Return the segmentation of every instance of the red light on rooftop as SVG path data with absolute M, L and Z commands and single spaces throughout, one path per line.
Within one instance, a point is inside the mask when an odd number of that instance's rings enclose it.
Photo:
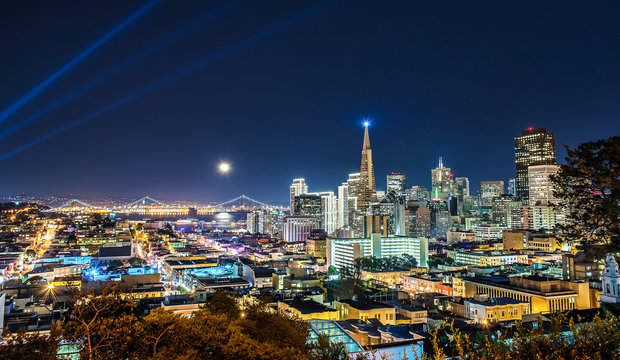
M 529 127 L 528 130 L 531 131 L 533 130 L 533 127 Z

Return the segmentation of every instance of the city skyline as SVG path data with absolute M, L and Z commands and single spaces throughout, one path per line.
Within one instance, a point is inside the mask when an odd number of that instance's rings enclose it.
M 394 171 L 387 173 L 379 179 L 386 179 L 383 187 L 381 181 L 377 182 L 375 178 L 372 159 L 372 155 L 368 155 L 373 188 L 369 190 L 374 195 L 375 189 L 387 193 L 387 177 L 397 175 L 406 177 L 406 173 L 394 172 Z M 369 120 L 365 120 L 361 123 L 364 130 L 364 138 L 362 150 L 362 167 L 364 166 L 366 157 L 366 152 L 370 151 L 369 130 L 370 124 Z M 87 199 L 95 197 L 116 199 L 137 198 L 145 196 L 149 197 L 149 194 L 122 194 L 119 196 L 103 195 L 99 194 L 94 196 L 90 195 L 86 195 Z M 165 197 L 166 200 L 186 202 L 191 201 L 198 203 L 216 203 L 225 201 L 225 199 L 202 199 L 198 200 L 194 198 L 173 198 Z M 83 194 L 31 194 L 23 191 L 22 193 L 0 194 L 0 196 L 19 195 L 49 196 L 49 195 L 67 198 L 78 198 Z M 516 178 L 507 178 L 506 181 L 502 180 L 482 180 L 476 184 L 467 187 L 473 196 L 480 190 L 483 183 L 488 182 L 507 182 Z M 423 186 L 431 193 L 431 197 L 435 196 L 431 180 L 427 183 L 422 182 L 414 184 L 406 181 L 404 186 L 408 189 L 414 187 Z M 435 171 L 440 169 L 444 169 L 443 157 L 439 156 L 437 166 L 429 169 L 429 179 L 433 180 Z M 462 174 L 455 174 L 454 169 L 447 168 L 448 174 L 445 174 L 451 181 L 459 177 L 463 177 L 471 181 L 469 177 Z M 273 205 L 278 206 L 285 205 L 290 202 L 292 205 L 292 199 L 293 195 L 289 193 L 289 202 L 281 199 L 269 199 Z M 535 129 L 531 128 L 523 129 L 523 133 L 540 130 L 545 131 L 547 129 Z M 337 196 L 338 191 L 331 188 L 320 189 L 319 191 L 333 191 Z M 293 178 L 293 182 L 300 180 L 305 181 L 305 177 Z M 308 191 L 308 184 L 304 183 L 306 194 Z M 504 191 L 508 194 L 508 189 L 504 186 Z M 313 186 L 313 192 L 316 193 L 316 188 Z M 354 171 L 346 176 L 355 173 Z M 562 160 L 557 162 L 561 164 Z M 549 134 L 553 137 L 553 133 Z M 217 165 L 220 167 L 222 163 Z M 520 136 L 515 136 L 515 139 Z
M 156 198 L 207 201 L 226 200 L 243 193 L 263 201 L 285 203 L 291 179 L 303 177 L 314 191 L 335 191 L 350 173 L 359 172 L 359 132 L 363 120 L 370 117 L 377 189 L 385 190 L 385 176 L 393 171 L 407 174 L 407 187 L 422 185 L 430 188 L 430 174 L 440 156 L 455 175 L 469 178 L 473 193 L 481 182 L 515 178 L 513 138 L 529 127 L 544 128 L 555 134 L 558 164 L 566 154 L 562 142 L 571 146 L 620 132 L 614 95 L 618 93 L 620 73 L 612 60 L 617 58 L 620 27 L 613 19 L 617 3 L 601 4 L 601 9 L 533 4 L 536 12 L 529 12 L 526 6 L 486 5 L 482 13 L 477 5 L 455 5 L 453 13 L 432 5 L 395 4 L 388 7 L 370 3 L 354 6 L 349 2 L 283 4 L 274 1 L 260 5 L 238 2 L 174 5 L 155 1 L 148 9 L 0 124 L 2 135 L 65 96 L 120 66 L 119 72 L 1 140 L 0 163 L 6 175 L 0 178 L 2 194 L 76 194 L 80 196 L 140 196 L 148 194 Z M 42 4 L 33 9 L 17 3 L 2 5 L 11 18 L 1 25 L 5 33 L 21 33 L 20 37 L 6 39 L 9 55 L 3 58 L 2 82 L 12 85 L 0 88 L 0 109 L 5 110 L 106 33 L 151 2 L 87 5 L 77 2 Z M 56 134 L 57 129 L 120 99 L 122 104 Z M 185 78 L 175 75 L 203 58 L 214 60 Z M 142 90 L 170 74 L 175 78 L 142 94 Z M 216 171 L 223 160 L 232 166 L 227 174 Z M 16 153 L 11 153 L 42 137 L 47 138 Z M 99 21 L 93 24 L 87 15 L 95 13 Z

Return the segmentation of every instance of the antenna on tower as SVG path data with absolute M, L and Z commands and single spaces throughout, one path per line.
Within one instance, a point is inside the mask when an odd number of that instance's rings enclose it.
M 439 163 L 438 167 L 441 168 L 443 168 L 443 161 L 441 155 L 439 158 Z

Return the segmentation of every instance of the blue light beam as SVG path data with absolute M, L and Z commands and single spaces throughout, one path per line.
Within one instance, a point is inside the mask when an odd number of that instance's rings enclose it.
M 150 46 L 135 54 L 124 62 L 101 74 L 85 84 L 79 87 L 25 119 L 15 124 L 1 133 L 0 134 L 0 140 L 30 124 L 92 88 L 100 84 L 156 52 L 161 50 L 194 29 L 203 24 L 218 17 L 238 5 L 245 1 L 233 1 L 220 6 L 213 11 L 201 16 L 190 24 L 168 35 L 159 42 Z
M 16 154 L 68 130 L 93 118 L 141 96 L 166 84 L 176 80 L 193 72 L 207 65 L 215 62 L 225 57 L 241 50 L 300 21 L 332 6 L 341 1 L 339 0 L 330 0 L 312 8 L 306 10 L 292 17 L 277 25 L 267 29 L 244 40 L 202 60 L 184 69 L 170 75 L 133 93 L 76 120 L 0 156 L 0 161 L 4 160 Z
M 111 38 L 154 6 L 160 0 L 152 0 L 118 25 L 92 45 L 85 50 L 61 68 L 40 84 L 23 96 L 10 106 L 0 113 L 0 123 L 13 114 L 47 87 L 82 60 Z

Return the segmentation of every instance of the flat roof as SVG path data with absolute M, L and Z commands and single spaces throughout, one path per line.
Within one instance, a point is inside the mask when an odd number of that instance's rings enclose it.
M 282 302 L 286 305 L 297 310 L 303 314 L 309 314 L 321 312 L 336 312 L 338 311 L 313 300 L 294 300 L 292 301 L 288 301 Z
M 345 303 L 352 307 L 359 310 L 367 310 L 385 308 L 394 308 L 394 306 L 373 301 L 367 300 L 369 301 L 360 301 L 348 299 L 344 299 L 339 301 L 341 303 Z

